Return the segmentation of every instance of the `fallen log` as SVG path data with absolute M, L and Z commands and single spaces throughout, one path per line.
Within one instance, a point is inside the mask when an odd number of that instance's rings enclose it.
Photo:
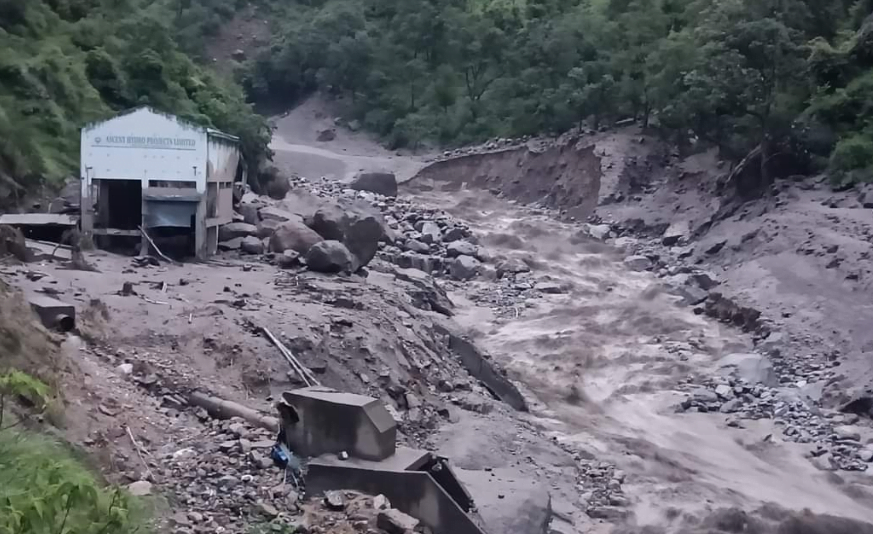
M 253 425 L 273 431 L 278 432 L 279 426 L 279 422 L 277 418 L 264 415 L 258 411 L 235 402 L 226 400 L 203 393 L 199 392 L 194 392 L 189 395 L 188 401 L 192 405 L 203 408 L 213 417 L 217 419 L 229 419 L 235 417 L 239 417 Z

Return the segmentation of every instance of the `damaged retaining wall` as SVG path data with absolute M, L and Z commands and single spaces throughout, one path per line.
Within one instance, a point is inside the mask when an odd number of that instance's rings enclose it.
M 479 380 L 499 399 L 519 411 L 528 411 L 528 406 L 523 396 L 516 386 L 497 368 L 495 364 L 470 341 L 441 325 L 435 325 L 439 333 L 448 336 L 448 348 L 460 358 L 462 364 L 472 376 Z

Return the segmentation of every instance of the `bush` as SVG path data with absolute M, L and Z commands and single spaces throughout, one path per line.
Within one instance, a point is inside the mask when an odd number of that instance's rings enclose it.
M 863 134 L 859 134 L 844 139 L 838 142 L 830 158 L 831 169 L 840 172 L 847 172 L 866 169 L 873 167 L 873 139 Z

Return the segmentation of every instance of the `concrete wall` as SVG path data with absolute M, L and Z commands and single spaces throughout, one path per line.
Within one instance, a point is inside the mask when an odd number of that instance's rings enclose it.
M 214 226 L 232 222 L 233 212 L 233 201 L 232 188 L 240 158 L 239 146 L 236 140 L 218 132 L 209 131 L 207 146 L 207 174 L 206 179 L 208 183 L 214 183 L 216 190 L 216 203 L 215 210 L 210 213 L 208 209 L 207 226 Z
M 465 513 L 433 479 L 428 473 L 405 471 L 388 471 L 349 466 L 321 464 L 315 461 L 309 464 L 306 482 L 307 495 L 317 495 L 329 490 L 354 490 L 373 495 L 383 494 L 389 499 L 393 507 L 418 519 L 438 534 L 485 534 L 469 514 Z
M 528 411 L 528 407 L 524 398 L 516 386 L 505 376 L 496 367 L 473 343 L 450 331 L 443 330 L 449 337 L 449 349 L 457 355 L 470 374 L 482 382 L 502 401 L 520 411 Z
M 281 401 L 294 409 L 299 420 L 295 423 L 284 418 L 283 422 L 288 446 L 297 454 L 304 456 L 318 456 L 322 454 L 346 451 L 350 456 L 372 460 L 382 460 L 395 453 L 396 423 L 381 402 L 373 398 L 314 387 L 284 393 Z
M 204 193 L 206 183 L 207 141 L 206 130 L 179 120 L 174 116 L 157 112 L 149 108 L 139 108 L 126 114 L 83 128 L 81 134 L 81 175 L 83 179 L 83 197 L 89 197 L 87 188 L 92 180 L 141 179 L 143 188 L 148 187 L 149 180 L 160 181 L 194 182 L 199 193 Z

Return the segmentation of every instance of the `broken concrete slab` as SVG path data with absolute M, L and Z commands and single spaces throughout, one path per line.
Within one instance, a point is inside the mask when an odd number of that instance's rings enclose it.
M 375 398 L 340 392 L 327 388 L 316 386 L 285 392 L 278 406 L 281 416 L 287 444 L 295 453 L 305 456 L 317 456 L 327 453 L 336 454 L 345 450 L 353 457 L 374 460 L 382 460 L 394 454 L 396 446 L 397 425 L 383 404 Z

